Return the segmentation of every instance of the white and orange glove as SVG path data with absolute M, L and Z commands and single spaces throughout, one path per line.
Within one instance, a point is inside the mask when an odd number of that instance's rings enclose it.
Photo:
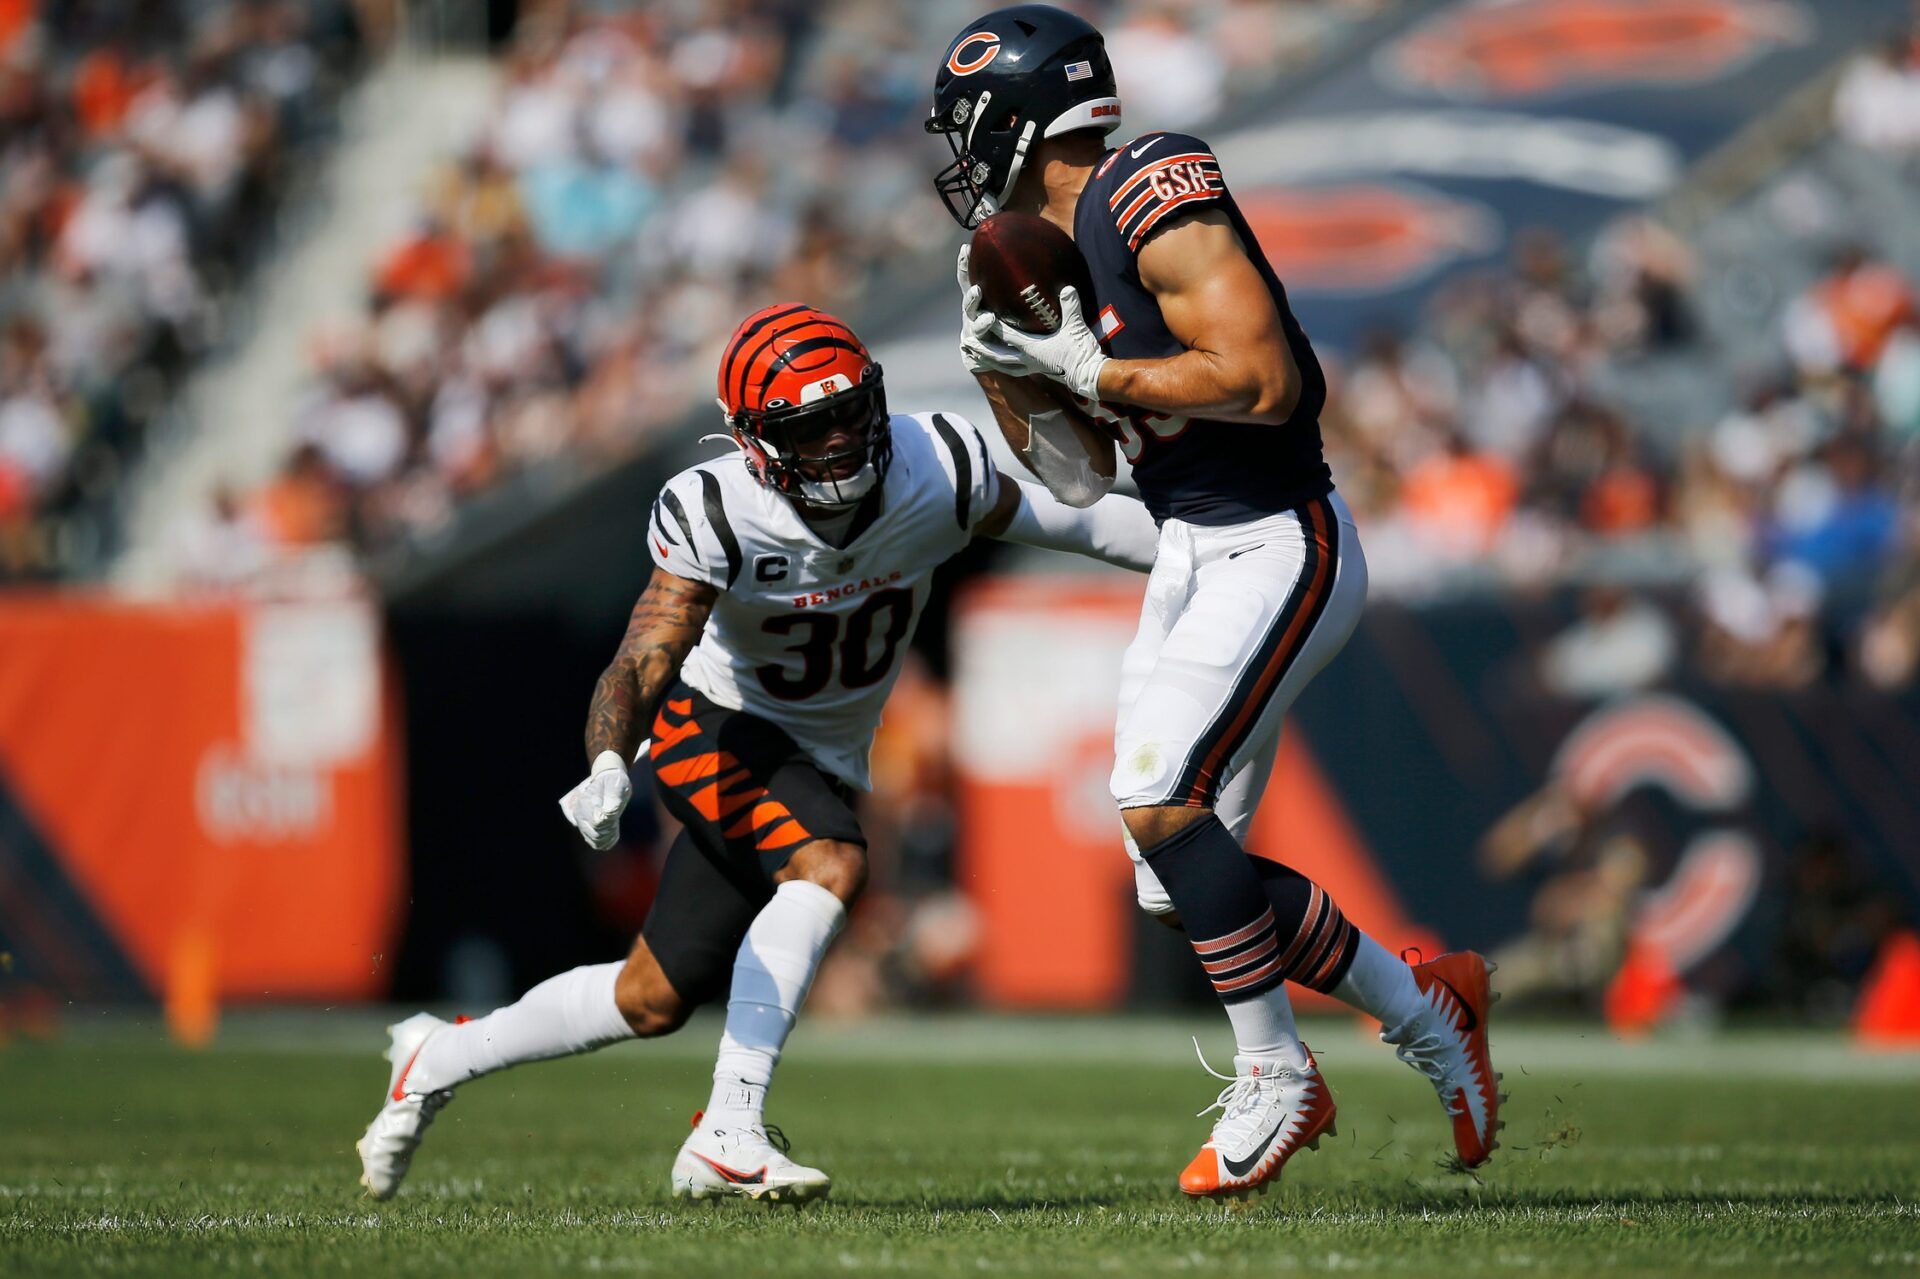
M 611 848 L 618 838 L 621 817 L 631 798 L 632 790 L 626 761 L 614 750 L 602 751 L 593 762 L 589 776 L 559 800 L 562 811 L 590 846 L 601 852 Z

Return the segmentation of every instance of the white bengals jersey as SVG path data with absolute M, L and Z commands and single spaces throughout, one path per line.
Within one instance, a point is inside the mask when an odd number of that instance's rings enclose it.
M 720 592 L 702 636 L 683 663 L 681 679 L 722 706 L 759 715 L 784 729 L 822 770 L 866 790 L 871 740 L 924 603 L 932 570 L 962 548 L 998 498 L 998 477 L 978 431 L 958 414 L 892 415 L 892 460 L 882 484 L 862 503 L 841 549 L 820 539 L 785 497 L 758 483 L 738 454 L 690 467 L 664 485 L 649 521 L 648 538 L 656 564 L 675 575 L 714 585 Z

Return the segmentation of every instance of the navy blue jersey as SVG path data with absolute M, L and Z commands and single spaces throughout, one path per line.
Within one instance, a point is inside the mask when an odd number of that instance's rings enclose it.
M 1283 425 L 1255 424 L 1151 414 L 1120 405 L 1100 405 L 1096 412 L 1117 425 L 1143 499 L 1157 521 L 1175 517 L 1199 525 L 1231 525 L 1294 508 L 1328 493 L 1333 485 L 1322 455 L 1319 416 L 1326 397 L 1325 377 L 1306 334 L 1290 310 L 1285 291 L 1228 191 L 1212 149 L 1195 137 L 1175 133 L 1151 133 L 1107 154 L 1081 193 L 1075 212 L 1074 238 L 1091 271 L 1096 296 L 1085 310 L 1108 355 L 1124 359 L 1165 358 L 1186 349 L 1168 329 L 1156 300 L 1140 279 L 1136 255 L 1152 234 L 1192 212 L 1217 208 L 1229 218 L 1270 292 L 1303 383 L 1298 407 Z

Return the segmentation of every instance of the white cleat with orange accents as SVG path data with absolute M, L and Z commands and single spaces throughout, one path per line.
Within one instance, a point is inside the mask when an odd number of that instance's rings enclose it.
M 1494 1000 L 1489 983 L 1490 966 L 1478 952 L 1453 952 L 1411 967 L 1425 1004 L 1419 1013 L 1397 1026 L 1381 1029 L 1381 1040 L 1396 1046 L 1396 1054 L 1430 1080 L 1450 1118 L 1460 1163 L 1470 1169 L 1484 1164 L 1498 1147 L 1497 1133 L 1504 1125 L 1497 1114 L 1504 1096 L 1499 1090 L 1501 1076 L 1493 1070 L 1488 1039 L 1488 1017 Z
M 1264 1194 L 1267 1184 L 1277 1179 L 1288 1160 L 1301 1149 L 1317 1149 L 1322 1135 L 1335 1135 L 1336 1108 L 1330 1092 L 1309 1051 L 1304 1069 L 1278 1060 L 1235 1056 L 1233 1075 L 1217 1073 L 1202 1057 L 1202 1065 L 1217 1078 L 1230 1081 L 1213 1105 L 1198 1113 L 1222 1110 L 1210 1137 L 1180 1176 L 1180 1189 L 1190 1197 L 1243 1198 L 1252 1190 Z
M 452 1089 L 429 1092 L 410 1091 L 407 1078 L 420 1049 L 431 1035 L 450 1024 L 425 1012 L 388 1027 L 391 1043 L 386 1055 L 393 1064 L 387 1094 L 382 1108 L 356 1145 L 364 1169 L 359 1181 L 376 1201 L 389 1199 L 398 1191 L 428 1125 L 453 1096 Z
M 699 1199 L 737 1197 L 779 1203 L 800 1204 L 829 1195 L 832 1183 L 825 1172 L 799 1164 L 788 1157 L 786 1139 L 777 1127 L 753 1121 L 709 1123 L 702 1112 L 693 1116 L 693 1129 L 676 1156 L 671 1175 L 672 1194 L 677 1198 Z

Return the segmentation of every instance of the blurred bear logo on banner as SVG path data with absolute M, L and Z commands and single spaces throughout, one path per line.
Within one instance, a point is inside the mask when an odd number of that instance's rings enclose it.
M 1382 293 L 1413 284 L 1456 260 L 1488 253 L 1500 242 L 1500 221 L 1487 207 L 1403 183 L 1368 182 L 1328 187 L 1260 190 L 1239 199 L 1240 207 L 1277 274 L 1297 293 Z
M 277 603 L 252 606 L 242 617 L 240 741 L 215 741 L 202 753 L 196 790 L 202 830 L 219 843 L 244 838 L 278 839 L 314 836 L 331 817 L 333 768 L 365 755 L 380 732 L 377 627 L 370 610 L 333 603 Z
M 1482 843 L 1483 866 L 1498 879 L 1530 866 L 1545 871 L 1534 897 L 1529 930 L 1500 951 L 1503 990 L 1522 997 L 1571 988 L 1603 988 L 1609 1020 L 1621 1031 L 1643 1031 L 1672 1012 L 1687 989 L 1687 981 L 1732 938 L 1754 909 L 1766 864 L 1747 813 L 1756 778 L 1749 752 L 1703 709 L 1678 697 L 1650 693 L 1599 707 L 1571 730 L 1556 752 L 1543 785 L 1500 819 Z M 1678 821 L 1649 820 L 1636 807 L 1653 803 L 1675 810 Z M 1660 838 L 1662 830 L 1680 830 L 1677 841 Z
M 1802 6 L 1780 0 L 1484 0 L 1449 9 L 1379 54 L 1382 78 L 1452 98 L 1478 100 L 1586 92 L 1628 85 L 1672 85 L 1705 82 L 1733 72 L 1772 50 L 1808 41 L 1813 18 Z

